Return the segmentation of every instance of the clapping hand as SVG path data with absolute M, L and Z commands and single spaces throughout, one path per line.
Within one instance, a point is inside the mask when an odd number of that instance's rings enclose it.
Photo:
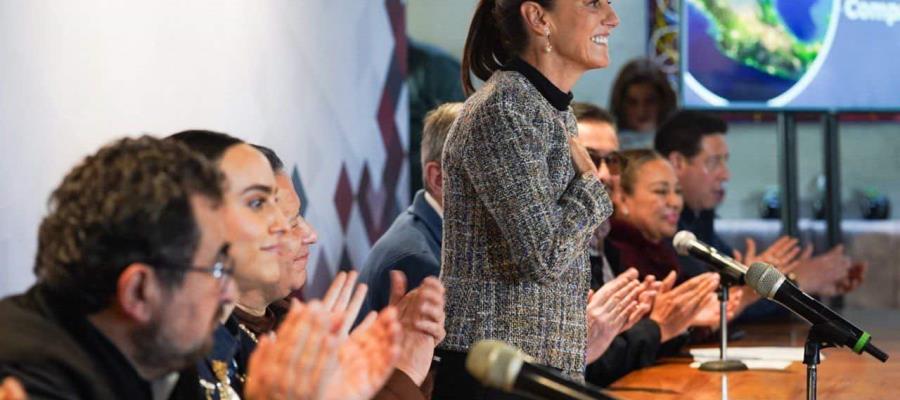
M 397 362 L 397 368 L 402 371 L 414 381 L 417 385 L 421 385 L 430 369 L 435 347 L 442 341 L 446 334 L 444 327 L 445 315 L 444 307 L 445 303 L 445 289 L 439 280 L 434 277 L 426 277 L 418 288 L 406 293 L 407 280 L 404 273 L 400 271 L 391 271 L 391 293 L 389 303 L 397 308 L 403 333 L 400 356 Z
M 622 330 L 625 325 L 638 308 L 639 296 L 644 289 L 644 285 L 636 279 L 638 275 L 637 270 L 631 268 L 605 284 L 596 292 L 589 292 L 586 314 L 588 331 L 586 360 L 589 364 L 600 357 L 612 341 Z
M 702 304 L 719 284 L 719 275 L 715 273 L 705 273 L 690 279 L 678 286 L 673 288 L 676 277 L 674 270 L 665 278 L 657 296 L 649 317 L 658 324 L 660 328 L 661 342 L 665 342 L 685 331 L 690 325 L 699 311 Z
M 322 301 L 326 309 L 333 313 L 343 315 L 343 319 L 339 331 L 343 335 L 347 335 L 357 317 L 360 309 L 367 293 L 367 285 L 362 283 L 356 284 L 356 289 L 353 288 L 359 274 L 355 271 L 345 272 L 341 270 L 335 277 L 325 294 Z
M 12 377 L 6 377 L 0 384 L 0 400 L 26 400 L 27 396 L 25 391 L 20 382 L 16 379 Z

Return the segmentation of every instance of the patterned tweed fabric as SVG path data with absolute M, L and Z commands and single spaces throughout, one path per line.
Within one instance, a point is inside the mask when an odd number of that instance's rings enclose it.
M 543 363 L 559 369 L 574 379 L 583 380 L 586 339 L 585 306 L 590 283 L 590 271 L 587 248 L 590 235 L 612 212 L 612 205 L 604 188 L 598 179 L 578 177 L 572 163 L 567 138 L 576 134 L 576 121 L 571 111 L 556 110 L 522 74 L 512 71 L 496 71 L 484 86 L 467 100 L 460 116 L 451 128 L 444 150 L 442 163 L 445 170 L 443 191 L 445 211 L 441 278 L 447 289 L 447 335 L 440 348 L 465 352 L 475 341 L 486 338 L 503 340 L 520 348 Z

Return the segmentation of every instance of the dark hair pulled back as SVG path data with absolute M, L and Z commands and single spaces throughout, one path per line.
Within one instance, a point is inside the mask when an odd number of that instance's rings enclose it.
M 538 4 L 546 9 L 552 9 L 555 0 L 480 0 L 471 21 L 465 44 L 461 66 L 463 88 L 467 97 L 475 91 L 471 75 L 485 81 L 504 64 L 524 50 L 528 43 L 528 37 L 524 21 L 520 11 L 522 3 L 529 1 Z

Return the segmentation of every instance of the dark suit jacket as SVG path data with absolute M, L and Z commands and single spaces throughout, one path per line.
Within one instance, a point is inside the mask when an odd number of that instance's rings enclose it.
M 440 272 L 441 242 L 442 236 L 442 219 L 426 200 L 424 190 L 416 192 L 412 205 L 398 217 L 387 231 L 374 245 L 363 266 L 360 280 L 369 286 L 367 297 L 359 314 L 362 319 L 369 311 L 379 311 L 388 304 L 390 292 L 390 270 L 402 270 L 407 276 L 407 290 L 415 289 L 428 276 L 438 276 Z

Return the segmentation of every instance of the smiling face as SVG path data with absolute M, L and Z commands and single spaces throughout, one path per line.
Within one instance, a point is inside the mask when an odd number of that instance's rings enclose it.
M 660 158 L 647 162 L 637 168 L 630 194 L 623 189 L 619 197 L 620 205 L 616 211 L 623 210 L 619 216 L 639 230 L 648 241 L 655 242 L 674 236 L 677 229 L 677 224 L 683 205 L 681 190 L 674 169 L 667 160 Z
M 284 173 L 277 173 L 276 177 L 278 205 L 282 212 L 288 219 L 289 229 L 286 235 L 286 245 L 281 254 L 281 265 L 284 278 L 280 279 L 281 291 L 285 296 L 291 292 L 299 289 L 304 285 L 307 278 L 307 268 L 310 252 L 310 246 L 317 242 L 317 234 L 311 225 L 300 215 L 301 201 L 288 175 Z
M 229 255 L 234 262 L 235 278 L 241 297 L 251 291 L 262 293 L 268 302 L 277 300 L 278 283 L 282 276 L 279 261 L 280 254 L 285 246 L 285 234 L 287 230 L 287 222 L 275 201 L 276 185 L 274 175 L 266 158 L 249 144 L 238 144 L 227 148 L 219 163 L 220 168 L 226 177 L 227 185 L 225 196 L 225 223 L 228 240 L 230 244 Z
M 554 51 L 569 62 L 585 70 L 603 68 L 609 65 L 609 59 L 608 39 L 611 32 L 619 23 L 618 17 L 609 2 L 605 0 L 556 0 L 552 9 L 547 11 L 551 26 L 551 41 Z

